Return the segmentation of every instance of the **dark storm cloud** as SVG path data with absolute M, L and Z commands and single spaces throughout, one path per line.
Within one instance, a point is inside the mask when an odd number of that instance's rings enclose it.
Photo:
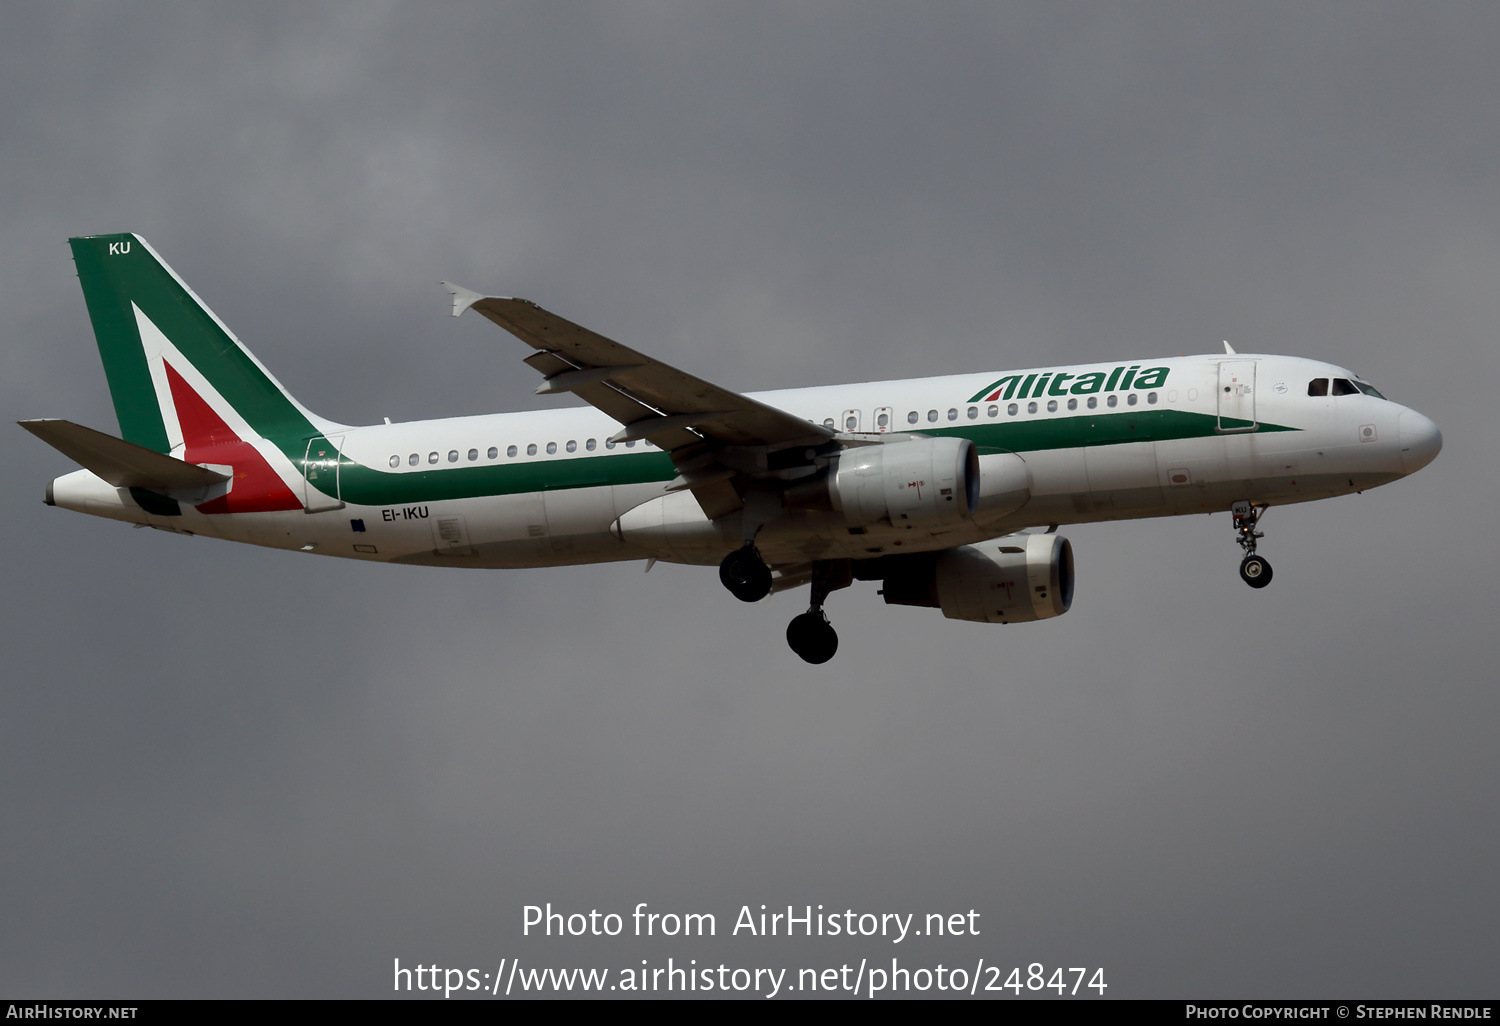
M 708 378 L 746 389 L 1217 349 L 1219 342 L 1349 363 L 1445 429 L 1446 451 L 1417 477 L 1365 495 L 1271 511 L 1265 524 L 1278 581 L 1263 594 L 1239 586 L 1227 517 L 1078 527 L 1079 599 L 1065 619 L 992 629 L 883 606 L 868 585 L 834 596 L 840 656 L 810 671 L 781 644 L 795 596 L 740 608 L 703 569 L 631 565 L 470 574 L 320 561 L 125 528 L 41 506 L 44 483 L 68 467 L 18 428 L 6 440 L 6 683 L 0 693 L 0 814 L 7 827 L 0 989 L 16 995 L 383 995 L 391 962 L 633 965 L 644 957 L 816 966 L 893 953 L 869 943 L 522 941 L 520 906 L 715 911 L 725 927 L 741 904 L 817 904 L 877 911 L 984 911 L 982 939 L 900 950 L 903 959 L 1103 965 L 1114 995 L 1489 995 L 1497 908 L 1492 600 L 1494 473 L 1488 447 L 1500 249 L 1494 202 L 1497 15 L 1486 5 L 1131 4 L 971 5 L 47 5 L 9 9 L 0 62 L 5 412 L 114 424 L 64 239 L 79 232 L 140 231 L 308 406 L 352 423 L 542 406 L 518 345 L 476 317 L 452 322 L 439 278 L 528 298 Z

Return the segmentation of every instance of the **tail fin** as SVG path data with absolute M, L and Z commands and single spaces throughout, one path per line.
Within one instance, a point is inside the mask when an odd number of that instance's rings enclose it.
M 300 405 L 143 239 L 132 233 L 69 239 L 123 437 L 129 442 L 166 454 L 221 441 L 225 427 L 236 435 L 278 439 L 291 450 L 290 440 L 321 434 L 329 424 Z

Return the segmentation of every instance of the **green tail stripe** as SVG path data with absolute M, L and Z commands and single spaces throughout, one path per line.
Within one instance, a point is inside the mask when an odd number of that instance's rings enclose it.
M 123 437 L 128 441 L 165 453 L 169 449 L 166 431 L 131 303 L 140 308 L 231 406 L 262 436 L 303 436 L 316 432 L 310 421 L 275 380 L 223 329 L 216 319 L 136 235 L 118 234 L 69 239 Z

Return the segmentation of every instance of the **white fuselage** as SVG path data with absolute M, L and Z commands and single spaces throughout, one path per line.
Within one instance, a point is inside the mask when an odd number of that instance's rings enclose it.
M 1347 370 L 1301 358 L 1255 355 L 1184 357 L 1129 365 L 1167 370 L 1160 385 L 1076 391 L 1077 383 L 1118 365 L 1046 368 L 1009 374 L 993 399 L 983 393 L 998 378 L 985 374 L 815 387 L 755 394 L 755 399 L 860 440 L 897 433 L 956 434 L 972 439 L 980 452 L 981 495 L 974 517 L 939 529 L 872 524 L 853 529 L 842 514 L 828 509 L 790 509 L 761 528 L 756 542 L 770 564 L 947 549 L 1034 526 L 1227 510 L 1237 500 L 1275 506 L 1363 490 L 1410 474 L 1435 456 L 1441 438 L 1427 417 L 1372 394 L 1309 395 L 1310 380 L 1354 378 Z M 148 514 L 129 495 L 84 470 L 56 479 L 48 493 L 58 506 L 155 527 L 276 547 L 369 560 L 477 567 L 543 566 L 648 558 L 712 565 L 741 542 L 737 513 L 709 523 L 689 490 L 668 490 L 676 474 L 668 455 L 644 442 L 607 444 L 620 425 L 591 407 L 355 427 L 326 426 L 348 484 L 309 486 L 300 468 L 269 445 L 259 446 L 287 486 L 306 501 L 307 510 L 207 514 L 185 504 L 179 517 Z M 504 481 L 480 495 L 459 481 Z

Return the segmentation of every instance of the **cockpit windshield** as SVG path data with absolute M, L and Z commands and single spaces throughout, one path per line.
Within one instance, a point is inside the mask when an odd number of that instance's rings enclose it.
M 1307 394 L 1313 397 L 1339 396 L 1364 394 L 1383 400 L 1387 398 L 1371 385 L 1361 380 L 1345 378 L 1318 378 L 1310 381 Z

